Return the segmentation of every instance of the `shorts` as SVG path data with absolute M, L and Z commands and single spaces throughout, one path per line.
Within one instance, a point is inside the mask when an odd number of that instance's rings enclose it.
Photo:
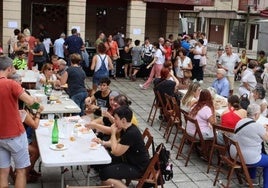
M 234 90 L 234 76 L 227 76 L 227 78 L 229 82 L 229 88 L 230 86 L 229 90 Z
M 111 178 L 111 179 L 115 179 L 119 180 L 124 179 L 137 179 L 139 178 L 144 174 L 134 166 L 126 163 L 118 163 L 116 164 L 112 164 L 108 165 L 103 168 L 100 169 L 99 174 L 101 180 L 104 181 Z
M 1 139 L 0 140 L 0 168 L 9 168 L 11 164 L 11 157 L 13 158 L 16 170 L 17 169 L 25 168 L 29 166 L 30 166 L 30 159 L 28 149 L 28 142 L 26 134 L 26 132 L 25 132 L 19 136 L 13 138 Z

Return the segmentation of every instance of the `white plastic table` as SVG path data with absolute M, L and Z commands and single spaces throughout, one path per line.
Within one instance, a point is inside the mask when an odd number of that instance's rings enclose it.
M 73 130 L 74 123 L 68 123 L 68 129 L 66 132 L 65 138 L 60 138 L 59 142 L 65 145 L 67 149 L 65 150 L 53 150 L 49 147 L 53 144 L 51 144 L 51 130 L 53 129 L 48 126 L 44 126 L 44 122 L 46 122 L 49 120 L 40 120 L 40 125 L 36 131 L 36 135 L 40 153 L 41 160 L 44 167 L 61 167 L 61 188 L 64 188 L 64 167 L 68 166 L 85 165 L 92 165 L 107 164 L 111 163 L 111 158 L 106 149 L 102 146 L 97 147 L 97 149 L 91 149 L 90 146 L 91 139 L 95 137 L 94 131 L 90 131 L 85 134 L 81 134 L 75 138 L 75 142 L 70 140 L 70 129 Z M 89 171 L 87 174 L 87 185 L 89 182 Z M 60 124 L 59 126 L 61 131 Z

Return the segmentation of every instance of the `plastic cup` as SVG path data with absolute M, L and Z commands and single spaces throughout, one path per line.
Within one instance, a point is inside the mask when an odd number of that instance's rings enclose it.
M 106 111 L 107 113 L 108 108 L 106 107 L 101 107 L 101 111 L 102 115 L 103 116 Z

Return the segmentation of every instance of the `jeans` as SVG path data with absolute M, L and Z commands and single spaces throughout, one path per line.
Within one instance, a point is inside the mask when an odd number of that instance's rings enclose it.
M 257 168 L 255 167 L 263 167 L 263 188 L 268 188 L 268 155 L 264 154 L 261 154 L 261 159 L 258 163 L 247 165 L 251 167 L 249 168 L 248 168 L 251 179 L 255 179 L 256 177 L 256 172 Z
M 79 115 L 81 116 L 84 115 L 85 104 L 85 100 L 88 95 L 89 94 L 85 91 L 86 92 L 81 92 L 76 94 L 76 95 L 71 96 L 71 99 L 80 107 L 81 111 Z

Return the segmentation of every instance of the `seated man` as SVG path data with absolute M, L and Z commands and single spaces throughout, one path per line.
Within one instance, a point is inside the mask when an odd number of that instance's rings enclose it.
M 103 185 L 109 185 L 113 184 L 115 188 L 116 187 L 128 187 L 120 180 L 125 179 L 136 179 L 141 177 L 145 171 L 149 163 L 149 155 L 144 143 L 141 133 L 137 127 L 131 123 L 133 113 L 128 106 L 121 106 L 114 111 L 114 123 L 111 127 L 111 137 L 110 141 L 98 141 L 103 145 L 111 148 L 111 153 L 115 156 L 122 156 L 125 160 L 121 162 L 117 163 L 112 163 L 100 169 L 99 174 Z M 116 136 L 119 131 L 121 131 L 121 135 L 119 142 Z
M 229 95 L 229 82 L 227 78 L 226 77 L 226 72 L 225 70 L 220 68 L 221 69 L 217 69 L 216 76 L 216 80 L 214 80 L 213 84 L 212 82 L 212 87 L 216 90 L 217 94 L 227 98 Z

